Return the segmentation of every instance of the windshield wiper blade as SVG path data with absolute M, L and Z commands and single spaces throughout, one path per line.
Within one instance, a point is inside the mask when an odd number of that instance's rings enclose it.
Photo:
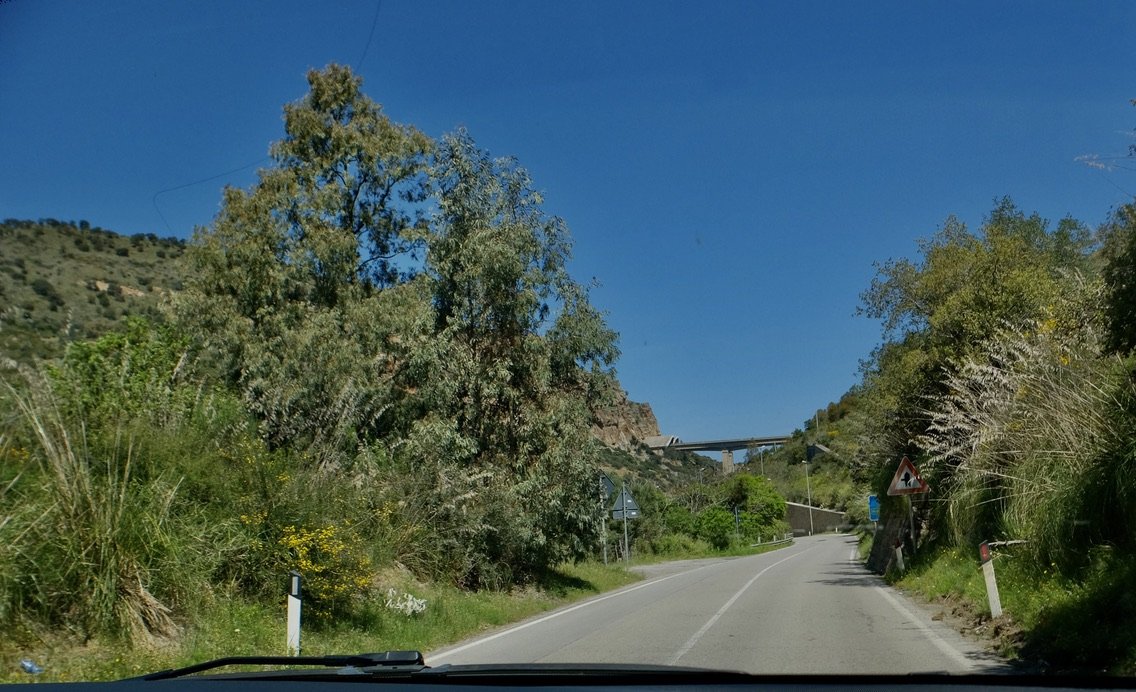
M 242 656 L 226 657 L 176 669 L 169 669 L 152 673 L 137 678 L 146 681 L 172 679 L 232 665 L 263 665 L 345 667 L 368 668 L 425 667 L 424 657 L 419 651 L 408 650 L 346 655 L 314 656 Z

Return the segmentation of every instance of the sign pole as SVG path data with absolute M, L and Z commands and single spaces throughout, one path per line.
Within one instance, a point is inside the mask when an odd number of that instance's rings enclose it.
M 607 535 L 606 530 L 606 508 L 601 516 L 601 538 L 603 549 L 603 556 L 604 564 L 608 565 Z
M 623 519 L 625 562 L 630 562 L 630 549 L 628 539 L 628 535 L 627 516 L 628 512 L 626 508 L 626 502 L 624 502 Z
M 906 496 L 909 513 L 909 528 L 912 544 L 912 554 L 916 553 L 916 541 L 915 526 L 913 510 L 913 505 L 910 494 Z
M 601 520 L 601 535 L 603 558 L 605 567 L 608 563 L 607 536 L 606 529 L 606 520 L 607 508 L 606 501 L 608 498 L 606 494 L 606 488 L 604 482 L 605 475 L 601 473 L 600 480 Z

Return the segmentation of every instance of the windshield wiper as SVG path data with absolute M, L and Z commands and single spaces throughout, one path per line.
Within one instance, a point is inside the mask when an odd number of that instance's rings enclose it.
M 226 657 L 176 669 L 169 669 L 152 673 L 142 676 L 137 679 L 150 681 L 177 678 L 232 665 L 262 665 L 373 668 L 414 671 L 425 668 L 425 662 L 421 652 L 410 650 L 346 655 L 318 656 L 244 656 Z

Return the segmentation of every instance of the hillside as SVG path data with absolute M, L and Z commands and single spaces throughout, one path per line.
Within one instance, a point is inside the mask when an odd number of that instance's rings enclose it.
M 186 244 L 180 239 L 141 234 L 128 237 L 87 224 L 44 219 L 35 221 L 7 219 L 0 226 L 0 337 L 0 356 L 26 363 L 59 356 L 67 341 L 95 337 L 119 325 L 127 315 L 157 316 L 160 299 L 180 287 L 181 263 Z

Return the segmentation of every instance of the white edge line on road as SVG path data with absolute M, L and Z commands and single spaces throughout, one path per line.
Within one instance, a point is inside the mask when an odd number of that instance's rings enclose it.
M 895 610 L 918 627 L 927 638 L 949 658 L 966 670 L 972 670 L 977 666 L 962 653 L 943 639 L 905 606 L 883 586 L 876 586 L 877 591 L 892 605 Z
M 547 615 L 481 638 L 458 647 L 433 654 L 428 657 L 431 663 L 437 660 L 456 654 L 474 647 L 566 614 L 607 600 L 681 576 L 704 569 L 711 565 L 703 565 L 698 567 L 645 582 L 559 610 Z
M 761 570 L 744 585 L 689 639 L 670 661 L 670 665 L 674 665 L 687 653 L 694 647 L 701 638 L 740 597 L 755 581 L 772 568 L 786 561 L 794 558 L 811 550 L 813 546 L 777 561 Z

